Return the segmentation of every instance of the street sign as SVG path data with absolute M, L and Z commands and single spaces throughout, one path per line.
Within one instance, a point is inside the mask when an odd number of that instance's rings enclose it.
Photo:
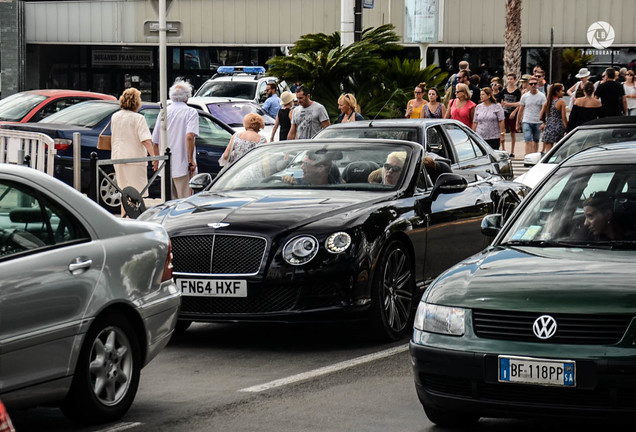
M 166 21 L 166 27 L 167 37 L 180 37 L 182 34 L 182 25 L 181 21 Z M 159 37 L 159 21 L 144 21 L 144 35 L 147 37 Z

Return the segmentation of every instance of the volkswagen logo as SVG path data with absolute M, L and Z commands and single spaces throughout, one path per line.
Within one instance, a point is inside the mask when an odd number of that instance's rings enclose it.
M 219 222 L 221 223 L 208 223 L 207 225 L 212 228 L 215 229 L 221 228 L 229 226 L 229 223 L 223 223 Z
M 557 325 L 556 320 L 552 317 L 548 315 L 542 315 L 535 320 L 533 324 L 533 331 L 536 336 L 540 339 L 545 340 L 551 338 L 555 334 L 557 329 Z

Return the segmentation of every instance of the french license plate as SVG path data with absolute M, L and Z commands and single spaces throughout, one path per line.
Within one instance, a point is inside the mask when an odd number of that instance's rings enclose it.
M 176 279 L 177 287 L 180 289 L 183 296 L 225 297 L 247 297 L 247 284 L 246 280 L 197 279 L 181 279 Z
M 543 385 L 576 387 L 576 365 L 574 361 L 533 358 L 527 357 L 505 356 L 498 356 L 499 366 L 499 382 L 506 382 Z

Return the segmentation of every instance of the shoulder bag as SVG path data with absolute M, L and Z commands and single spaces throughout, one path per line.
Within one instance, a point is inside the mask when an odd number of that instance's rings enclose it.
M 110 125 L 110 121 L 109 121 L 100 133 L 98 137 L 97 149 L 102 150 L 106 150 L 110 151 L 111 149 L 111 135 L 103 135 L 106 130 Z

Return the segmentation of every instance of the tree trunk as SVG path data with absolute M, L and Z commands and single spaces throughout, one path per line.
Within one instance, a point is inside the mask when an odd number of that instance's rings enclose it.
M 522 0 L 506 0 L 506 25 L 504 39 L 505 37 L 504 60 L 504 74 L 513 73 L 520 79 L 521 75 L 521 20 Z

